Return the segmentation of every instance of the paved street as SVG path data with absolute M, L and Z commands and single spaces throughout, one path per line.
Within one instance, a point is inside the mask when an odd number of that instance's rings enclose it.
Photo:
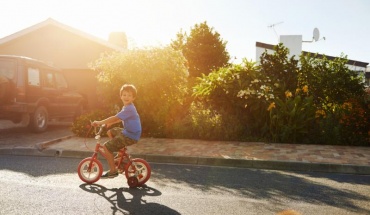
M 240 168 L 216 167 L 181 165 L 168 165 L 151 163 L 153 174 L 146 187 L 135 189 L 129 189 L 122 175 L 112 179 L 100 180 L 94 185 L 86 185 L 77 177 L 76 168 L 81 159 L 69 158 L 14 156 L 0 155 L 0 182 L 3 186 L 0 190 L 0 214 L 145 214 L 234 214 L 238 215 L 253 214 L 272 214 L 285 209 L 293 209 L 303 214 L 370 214 L 370 176 L 337 174 L 294 172 Z

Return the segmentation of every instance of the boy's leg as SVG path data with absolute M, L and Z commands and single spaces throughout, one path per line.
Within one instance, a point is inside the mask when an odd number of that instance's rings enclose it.
M 110 172 L 111 173 L 115 173 L 117 171 L 115 166 L 113 153 L 111 152 L 109 152 L 111 151 L 107 149 L 106 145 L 103 146 L 105 153 L 107 162 L 108 162 L 110 169 L 109 173 Z
M 111 132 L 111 130 L 109 130 L 108 129 L 107 134 L 110 140 L 111 138 L 112 140 L 113 136 Z
M 113 129 L 110 133 L 111 134 L 113 138 L 104 143 L 103 148 L 105 153 L 105 158 L 107 161 L 109 165 L 109 171 L 102 175 L 102 178 L 112 178 L 118 176 L 118 172 L 115 165 L 114 161 L 114 157 L 113 153 L 118 151 L 121 140 L 120 139 L 120 135 L 116 135 Z
M 112 139 L 116 136 L 122 133 L 122 128 L 117 127 L 113 127 L 115 128 L 112 128 L 107 131 L 107 136 L 108 134 L 109 139 Z
M 120 134 L 121 135 L 114 135 L 114 138 L 104 143 L 103 147 L 105 151 L 105 157 L 108 162 L 110 169 L 111 170 L 102 176 L 102 177 L 106 178 L 110 178 L 114 177 L 118 175 L 118 172 L 115 165 L 113 152 L 118 152 L 121 148 L 137 143 L 137 141 Z

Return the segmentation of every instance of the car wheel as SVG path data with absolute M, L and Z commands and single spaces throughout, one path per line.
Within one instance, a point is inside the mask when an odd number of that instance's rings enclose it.
M 36 108 L 35 112 L 30 115 L 30 119 L 29 126 L 32 131 L 37 132 L 42 132 L 46 130 L 48 125 L 48 114 L 47 110 L 44 106 L 40 106 Z

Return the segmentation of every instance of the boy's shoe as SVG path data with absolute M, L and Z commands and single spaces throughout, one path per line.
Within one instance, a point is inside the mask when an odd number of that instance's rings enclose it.
M 109 171 L 107 172 L 101 176 L 101 179 L 112 178 L 119 176 L 118 175 L 118 171 L 117 171 L 113 173 L 110 173 Z

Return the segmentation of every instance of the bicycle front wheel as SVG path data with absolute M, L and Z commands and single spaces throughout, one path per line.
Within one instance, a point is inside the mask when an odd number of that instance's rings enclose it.
M 89 184 L 93 183 L 99 180 L 102 174 L 103 170 L 103 169 L 102 165 L 100 161 L 90 157 L 84 159 L 79 163 L 77 171 L 78 171 L 79 178 L 83 181 Z

